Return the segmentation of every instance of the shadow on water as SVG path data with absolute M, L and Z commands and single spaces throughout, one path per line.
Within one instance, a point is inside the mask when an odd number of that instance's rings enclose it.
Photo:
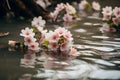
M 9 34 L 3 37 L 0 37 L 0 79 L 3 80 L 110 80 L 114 79 L 115 80 L 119 80 L 120 78 L 120 34 L 116 33 L 101 33 L 99 29 L 102 25 L 102 20 L 100 17 L 99 13 L 95 13 L 91 16 L 87 15 L 87 16 L 82 18 L 78 21 L 72 22 L 68 24 L 61 22 L 55 25 L 48 23 L 46 28 L 49 29 L 54 29 L 59 26 L 64 26 L 70 30 L 73 34 L 74 40 L 74 47 L 79 51 L 80 55 L 80 56 L 75 59 L 71 60 L 61 61 L 55 60 L 45 55 L 39 54 L 38 55 L 34 54 L 30 54 L 31 52 L 26 53 L 28 54 L 23 54 L 22 52 L 18 50 L 14 51 L 10 51 L 9 52 L 7 42 L 8 44 L 8 40 L 12 40 L 21 41 L 22 39 L 19 35 L 21 29 L 25 27 L 26 26 L 30 26 L 30 24 L 23 22 L 19 23 L 19 21 L 14 21 L 11 23 L 9 23 L 4 20 L 0 22 L 0 31 L 2 32 L 6 31 L 5 32 L 9 31 Z M 83 12 L 79 12 L 81 13 L 85 14 Z

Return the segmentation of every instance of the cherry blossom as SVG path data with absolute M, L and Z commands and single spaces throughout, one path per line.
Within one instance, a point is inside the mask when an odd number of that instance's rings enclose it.
M 73 40 L 71 32 L 66 29 L 62 27 L 59 27 L 53 31 L 51 30 L 48 31 L 43 29 L 44 24 L 45 26 L 45 21 L 41 19 L 43 18 L 41 16 L 37 18 L 35 17 L 32 22 L 32 27 L 31 29 L 27 27 L 27 28 L 21 30 L 21 31 L 20 35 L 24 37 L 24 45 L 28 47 L 28 50 L 30 50 L 34 53 L 40 50 L 42 50 L 41 47 L 43 47 L 47 49 L 47 51 L 51 51 L 55 53 L 59 53 L 61 54 L 68 53 L 68 54 L 64 54 L 69 56 L 69 52 L 72 53 L 74 52 L 75 55 L 75 51 L 76 50 L 73 50 L 71 51 L 73 43 Z M 64 18 L 66 22 L 72 21 L 72 16 L 69 14 L 65 14 Z M 27 59 L 22 59 L 21 62 L 30 64 L 30 65 L 32 64 L 28 61 L 32 61 Z M 68 8 L 72 9 L 72 6 L 67 3 L 65 7 Z M 61 3 L 56 9 L 57 10 L 58 7 L 64 4 Z M 58 14 L 59 11 L 56 11 L 57 14 Z M 40 22 L 44 21 L 43 22 L 43 23 Z M 37 26 L 37 31 L 36 29 Z M 61 7 L 60 9 L 62 9 Z M 54 20 L 56 20 L 55 18 Z M 29 59 L 29 56 L 28 57 Z M 30 58 L 31 60 L 31 57 Z
M 68 31 L 64 28 L 59 27 L 55 30 L 56 34 L 57 32 L 59 36 L 65 35 L 63 34 L 67 32 Z
M 41 7 L 45 9 L 46 7 L 46 5 L 44 1 L 42 0 L 37 0 L 36 3 L 41 6 Z
M 50 50 L 56 51 L 57 50 L 59 46 L 58 43 L 54 42 L 51 42 L 48 47 Z
M 31 43 L 28 47 L 29 49 L 35 51 L 39 51 L 40 47 L 39 48 L 39 43 L 35 42 L 33 43 Z
M 31 37 L 25 37 L 24 40 L 25 42 L 23 43 L 27 46 L 30 45 L 36 41 L 36 38 L 34 38 L 30 36 Z
M 57 34 L 54 32 L 51 36 L 51 42 L 57 42 L 59 38 L 58 34 Z
M 69 15 L 70 14 L 65 14 L 63 18 L 64 21 L 67 22 L 71 22 L 73 20 L 73 16 Z
M 72 35 L 70 31 L 68 31 L 64 34 L 64 38 L 65 37 L 67 41 L 72 41 L 73 40 Z
M 11 47 L 14 47 L 15 46 L 17 42 L 12 40 L 9 40 L 8 43 Z
M 45 0 L 46 6 L 52 5 L 50 4 L 52 3 L 48 0 Z
M 50 30 L 47 34 L 46 32 L 45 39 L 45 41 L 47 41 L 51 40 L 51 36 L 53 33 L 54 32 Z
M 40 16 L 37 18 L 38 17 L 34 17 L 32 23 L 31 21 L 32 25 L 33 26 L 38 28 L 39 27 L 44 27 L 46 23 L 46 21 L 41 18 L 43 17 Z
M 49 41 L 50 42 L 57 42 L 59 40 L 59 36 L 56 32 L 50 31 L 48 31 L 50 32 L 45 35 L 45 39 Z
M 120 24 L 120 18 L 112 18 L 113 23 L 117 26 Z
M 63 20 L 67 22 L 67 21 L 70 22 L 68 21 L 72 21 L 73 16 L 76 16 L 74 18 L 78 17 L 76 15 L 76 11 L 74 7 L 68 3 L 65 4 L 61 3 L 59 4 L 57 4 L 57 6 L 54 11 L 50 13 L 50 16 L 53 21 L 57 21 L 57 18 L 61 18 L 61 14 L 64 15 Z M 65 12 L 65 16 L 64 14 Z M 62 11 L 63 11 L 63 12 L 62 13 Z
M 60 11 L 61 11 L 65 8 L 63 3 L 57 4 L 57 7 L 55 9 L 55 10 Z
M 78 56 L 79 55 L 76 49 L 74 48 L 73 47 L 70 51 L 69 55 L 76 56 Z
M 88 3 L 86 0 L 85 0 L 81 1 L 81 3 L 79 4 L 79 8 L 80 10 L 84 10 L 86 7 Z
M 73 43 L 71 42 L 73 41 L 72 34 L 70 33 L 71 32 L 66 29 L 61 27 L 59 27 L 53 31 L 49 31 L 45 36 L 45 41 L 48 41 L 49 42 L 48 47 L 49 49 L 53 51 L 57 51 L 59 49 L 61 50 L 59 51 L 66 52 L 64 51 L 68 52 L 72 46 Z
M 70 47 L 71 46 L 67 44 L 69 43 L 64 43 L 60 46 L 60 50 L 63 51 L 68 51 Z
M 56 10 L 56 11 L 50 13 L 50 15 L 54 22 L 56 20 L 58 15 L 59 11 Z
M 102 13 L 104 18 L 102 19 L 105 20 L 109 21 L 111 19 L 112 13 L 112 7 L 105 6 L 107 7 L 103 8 L 103 9 Z
M 38 29 L 39 33 L 40 31 L 42 35 L 45 35 L 47 32 L 47 30 L 44 30 L 43 27 L 39 27 Z
M 92 1 L 92 6 L 94 10 L 99 11 L 100 9 L 100 4 L 99 3 L 94 1 L 93 3 Z
M 110 19 L 111 21 L 111 15 L 103 15 L 103 20 L 109 21 Z
M 111 17 L 112 13 L 112 7 L 110 7 L 106 6 L 106 7 L 101 10 L 103 10 L 102 13 L 104 15 L 110 15 Z
M 115 7 L 113 10 L 113 12 L 115 16 L 120 18 L 120 7 Z
M 42 26 L 41 28 L 40 26 L 39 30 L 41 33 L 40 37 L 41 35 L 41 37 L 39 41 L 40 45 L 41 44 L 44 42 L 45 36 L 47 32 L 47 30 L 43 30 Z
M 118 27 L 120 24 L 120 8 L 116 7 L 112 10 L 112 7 L 105 6 L 107 7 L 103 8 L 103 12 L 102 10 L 103 16 L 103 21 L 104 19 L 107 23 L 103 25 L 103 27 L 101 29 L 102 32 L 114 32 L 119 31 L 116 29 L 120 29 Z
M 27 27 L 26 28 L 21 30 L 20 36 L 27 37 L 31 36 L 31 37 L 35 36 L 35 33 L 33 33 L 33 29 L 31 29 Z
M 76 12 L 75 8 L 68 3 L 66 3 L 65 8 L 65 9 L 68 15 L 69 14 L 75 14 Z

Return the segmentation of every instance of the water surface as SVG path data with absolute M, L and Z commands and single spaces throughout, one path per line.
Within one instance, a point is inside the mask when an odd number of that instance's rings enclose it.
M 47 23 L 46 28 L 50 30 L 50 29 L 53 30 L 59 26 L 60 26 L 64 27 L 68 29 L 72 32 L 74 39 L 74 47 L 79 51 L 80 55 L 76 59 L 72 60 L 60 61 L 51 59 L 51 58 L 44 56 L 46 55 L 41 55 L 42 53 L 35 55 L 37 54 L 28 54 L 30 53 L 24 54 L 22 51 L 18 50 L 13 51 L 15 50 L 10 51 L 9 48 L 8 44 L 8 40 L 22 41 L 23 38 L 19 36 L 20 30 L 28 26 L 29 28 L 31 24 L 28 22 L 16 20 L 14 20 L 10 22 L 5 19 L 0 21 L 0 32 L 7 32 L 11 33 L 8 36 L 0 37 L 0 80 L 106 80 L 104 79 L 109 80 L 115 79 L 113 80 L 119 80 L 120 78 L 120 34 L 118 33 L 101 33 L 99 29 L 101 26 L 102 28 L 103 21 L 102 23 L 102 18 L 100 17 L 98 11 L 96 14 L 96 12 L 80 18 L 82 19 L 80 20 L 69 23 L 59 22 L 54 24 L 50 23 Z

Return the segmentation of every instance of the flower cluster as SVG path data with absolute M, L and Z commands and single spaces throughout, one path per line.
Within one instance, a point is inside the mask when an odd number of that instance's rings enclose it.
M 113 32 L 120 31 L 120 7 L 115 7 L 113 10 L 112 7 L 106 6 L 107 7 L 103 8 L 102 12 L 103 16 L 103 20 L 107 22 L 108 23 L 105 23 L 101 29 L 101 31 L 106 32 Z
M 44 19 L 43 21 L 41 16 L 40 16 L 37 18 L 35 17 L 32 22 L 32 28 L 26 27 L 25 29 L 21 30 L 20 36 L 23 36 L 24 38 L 24 45 L 28 47 L 28 49 L 34 50 L 35 51 L 39 51 L 40 47 L 40 44 L 43 42 L 45 33 L 48 31 L 44 30 L 43 29 L 43 28 L 46 22 L 45 21 Z
M 93 0 L 92 5 L 85 0 L 82 0 L 80 4 L 79 2 L 79 9 L 82 10 L 88 9 L 92 9 L 96 11 L 100 11 L 100 7 L 101 7 L 99 3 L 94 1 Z
M 24 45 L 27 46 L 28 50 L 30 50 L 34 52 L 34 51 L 38 51 L 41 50 L 54 53 L 55 54 L 51 54 L 54 56 L 55 55 L 59 56 L 57 55 L 64 55 L 66 59 L 66 55 L 67 57 L 70 56 L 78 56 L 78 54 L 77 50 L 73 48 L 73 40 L 71 32 L 64 28 L 60 27 L 59 27 L 53 31 L 52 30 L 48 31 L 43 29 L 43 26 L 44 28 L 46 21 L 45 23 L 45 19 L 44 21 L 41 16 L 37 18 L 36 16 L 31 23 L 32 23 L 32 28 L 26 27 L 26 28 L 21 30 L 20 36 L 23 36 L 24 38 Z
M 77 56 L 78 54 L 77 55 L 77 50 L 73 48 L 72 49 L 73 44 L 73 40 L 71 32 L 67 30 L 64 28 L 59 27 L 53 31 L 49 31 L 45 36 L 45 41 L 44 45 L 46 45 L 48 49 L 49 50 L 55 53 L 58 53 L 59 51 L 59 54 L 63 54 L 66 55 L 64 54 L 68 55 L 72 55 Z
M 59 4 L 57 4 L 57 6 L 54 11 L 55 12 L 51 12 L 50 15 L 53 21 L 56 21 L 59 16 L 59 13 L 65 12 L 64 17 L 63 15 L 63 19 L 65 22 L 69 22 L 73 20 L 73 17 L 74 19 L 77 15 L 76 16 L 76 11 L 74 7 L 68 3 L 65 4 L 61 3 Z M 62 15 L 62 14 L 61 13 L 61 15 Z

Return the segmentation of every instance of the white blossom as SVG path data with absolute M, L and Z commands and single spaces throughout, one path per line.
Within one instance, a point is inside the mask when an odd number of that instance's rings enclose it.
M 66 3 L 65 8 L 65 9 L 68 15 L 69 14 L 75 14 L 76 12 L 75 8 L 68 3 Z
M 32 23 L 31 21 L 32 25 L 33 26 L 39 28 L 40 27 L 44 27 L 46 23 L 46 21 L 41 18 L 43 17 L 39 16 L 38 18 L 36 17 L 34 17 Z
M 55 11 L 50 13 L 50 15 L 54 22 L 56 19 L 57 19 L 59 11 L 55 10 Z
M 113 10 L 113 12 L 115 16 L 120 18 L 120 7 L 115 7 Z
M 30 45 L 36 41 L 36 38 L 29 36 L 31 37 L 25 37 L 24 40 L 25 42 L 23 43 L 27 46 Z
M 28 36 L 34 37 L 35 33 L 34 34 L 33 29 L 31 29 L 27 27 L 26 28 L 21 30 L 20 36 L 26 37 L 30 37 Z
M 69 15 L 70 14 L 65 14 L 63 18 L 64 21 L 67 22 L 71 22 L 73 20 L 73 16 Z
M 112 18 L 113 23 L 117 26 L 120 24 L 120 18 Z
M 101 10 L 103 10 L 102 13 L 104 15 L 110 15 L 111 17 L 112 13 L 112 7 L 110 7 L 106 6 L 106 7 Z
M 92 6 L 94 10 L 99 11 L 100 9 L 100 4 L 99 3 L 94 1 L 93 3 L 92 1 Z
M 79 9 L 81 10 L 83 10 L 87 7 L 85 6 L 89 3 L 85 0 L 82 0 L 80 4 L 79 2 Z
M 61 11 L 65 8 L 63 3 L 57 4 L 57 7 L 55 9 L 55 10 L 60 11 Z
M 39 43 L 35 42 L 33 43 L 31 43 L 28 47 L 28 49 L 35 51 L 39 51 L 40 50 Z

